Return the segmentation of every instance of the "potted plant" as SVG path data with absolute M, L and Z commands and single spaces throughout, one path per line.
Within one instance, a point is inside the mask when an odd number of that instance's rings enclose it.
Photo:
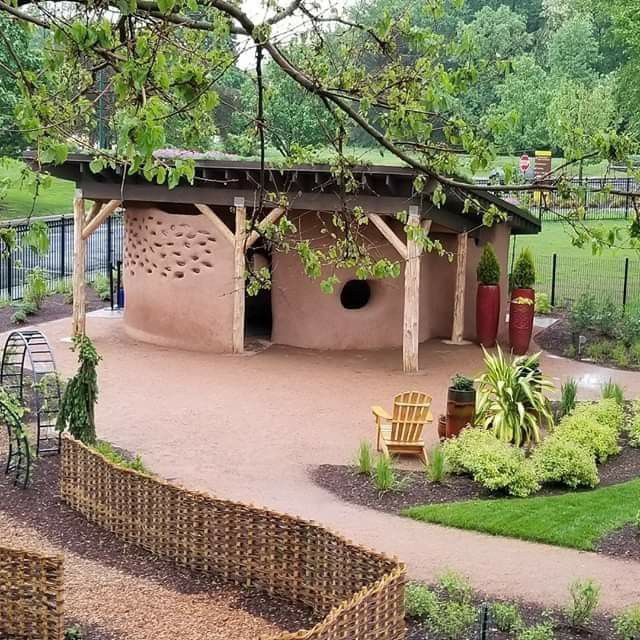
M 509 314 L 509 334 L 511 349 L 515 355 L 524 355 L 528 350 L 533 329 L 535 294 L 533 287 L 535 280 L 535 267 L 533 257 L 529 249 L 524 249 L 518 257 L 515 263 L 511 277 L 511 283 L 512 287 Z
M 484 247 L 477 267 L 477 271 L 476 322 L 476 333 L 478 342 L 485 347 L 490 348 L 495 346 L 498 329 L 500 312 L 500 289 L 499 285 L 500 275 L 500 266 L 492 245 L 488 242 Z
M 476 393 L 473 379 L 467 377 L 457 373 L 452 379 L 448 389 L 447 400 L 446 429 L 446 438 L 456 437 L 464 427 L 474 422 L 475 415 Z

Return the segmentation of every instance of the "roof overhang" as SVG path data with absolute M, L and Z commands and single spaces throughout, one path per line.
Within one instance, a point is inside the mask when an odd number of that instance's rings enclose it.
M 365 211 L 385 215 L 392 215 L 416 205 L 423 218 L 429 218 L 439 226 L 457 233 L 476 229 L 483 222 L 478 214 L 464 213 L 464 197 L 449 189 L 444 207 L 437 208 L 432 203 L 430 195 L 433 186 L 419 193 L 415 190 L 414 183 L 417 173 L 408 167 L 367 165 L 352 168 L 358 186 L 353 193 L 344 194 L 329 165 L 301 165 L 281 167 L 272 164 L 267 167 L 264 186 L 267 193 L 277 194 L 272 205 L 278 204 L 278 196 L 285 196 L 292 210 L 336 211 L 359 206 Z M 243 197 L 248 208 L 256 206 L 261 182 L 260 164 L 254 161 L 195 159 L 195 178 L 193 184 L 182 182 L 173 189 L 148 181 L 141 175 L 127 175 L 121 170 L 106 169 L 94 174 L 89 167 L 91 156 L 87 154 L 71 154 L 63 164 L 43 167 L 54 176 L 73 181 L 87 199 L 104 200 L 140 201 L 153 203 L 188 204 L 202 203 L 221 208 L 233 206 L 235 198 Z M 506 213 L 513 233 L 536 234 L 540 229 L 540 220 L 515 204 L 469 185 L 468 193 L 482 202 L 495 205 Z M 24 158 L 34 164 L 34 154 L 27 152 Z

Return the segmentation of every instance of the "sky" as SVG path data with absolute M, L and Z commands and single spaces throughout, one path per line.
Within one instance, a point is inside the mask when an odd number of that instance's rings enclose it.
M 298 12 L 291 17 L 277 24 L 273 31 L 274 35 L 281 37 L 283 41 L 308 28 L 308 20 Z M 247 13 L 254 23 L 259 24 L 275 13 L 272 9 L 266 9 L 265 7 L 274 3 L 267 0 L 243 0 L 242 4 L 243 10 Z M 327 16 L 333 13 L 341 13 L 353 0 L 308 0 L 304 3 L 317 14 Z M 240 55 L 239 64 L 242 68 L 248 68 L 254 66 L 255 50 L 248 38 L 239 38 L 239 42 L 247 47 L 246 51 Z M 290 0 L 277 0 L 278 6 L 282 8 L 288 6 Z

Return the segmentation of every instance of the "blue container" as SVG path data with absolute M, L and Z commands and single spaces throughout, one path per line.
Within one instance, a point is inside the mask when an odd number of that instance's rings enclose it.
M 124 288 L 120 287 L 117 292 L 117 305 L 120 309 L 124 308 L 125 304 L 125 295 Z

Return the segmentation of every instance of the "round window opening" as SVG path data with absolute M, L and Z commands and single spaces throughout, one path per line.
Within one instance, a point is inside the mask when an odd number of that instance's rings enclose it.
M 362 280 L 349 280 L 343 287 L 340 296 L 341 303 L 345 309 L 360 309 L 366 306 L 370 300 L 371 296 L 371 288 L 369 282 Z

